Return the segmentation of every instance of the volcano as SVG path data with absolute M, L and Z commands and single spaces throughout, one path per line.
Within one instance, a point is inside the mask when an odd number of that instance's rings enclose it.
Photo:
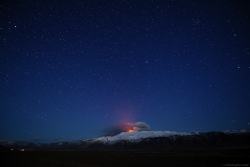
M 169 131 L 139 131 L 123 132 L 117 135 L 114 134 L 104 135 L 96 138 L 85 140 L 69 142 L 51 143 L 47 144 L 39 143 L 25 142 L 1 141 L 0 145 L 10 148 L 21 149 L 28 149 L 51 150 L 86 150 L 109 151 L 132 151 L 130 150 L 139 151 L 157 151 L 180 150 L 197 150 L 216 149 L 239 148 L 250 148 L 250 130 L 241 130 L 239 131 L 210 132 L 198 132 L 184 133 Z

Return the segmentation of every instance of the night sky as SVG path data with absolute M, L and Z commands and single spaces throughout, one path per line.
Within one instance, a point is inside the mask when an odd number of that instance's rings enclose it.
M 151 130 L 160 131 L 190 132 L 195 131 L 216 131 L 250 129 L 250 14 L 248 0 L 214 0 L 207 1 L 195 0 L 90 0 L 6 0 L 0 2 L 0 140 L 11 140 L 41 142 L 52 142 L 82 140 L 97 137 L 108 133 L 105 129 L 115 124 L 144 122 L 150 126 Z

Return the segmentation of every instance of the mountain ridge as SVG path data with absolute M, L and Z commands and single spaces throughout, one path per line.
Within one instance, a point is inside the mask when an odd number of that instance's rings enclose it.
M 239 131 L 210 132 L 200 132 L 182 133 L 170 131 L 152 131 L 130 132 L 123 132 L 117 135 L 113 134 L 104 135 L 99 137 L 85 140 L 67 142 L 49 143 L 39 143 L 12 141 L 0 141 L 0 145 L 11 148 L 18 149 L 27 149 L 50 150 L 67 150 L 108 151 L 149 151 L 184 150 L 208 149 L 235 148 L 250 148 L 250 130 L 241 130 Z

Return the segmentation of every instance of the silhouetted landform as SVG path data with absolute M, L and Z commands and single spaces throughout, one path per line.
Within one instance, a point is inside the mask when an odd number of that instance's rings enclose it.
M 1 156 L 0 167 L 15 167 L 19 166 L 32 167 L 97 167 L 165 167 L 169 166 L 178 167 L 206 167 L 241 166 L 249 166 L 250 154 L 250 149 L 234 149 L 232 150 L 229 149 L 225 150 L 200 150 L 178 151 L 158 151 L 160 152 L 152 151 L 106 151 L 38 151 L 23 151 L 25 152 L 17 151 L 11 151 L 0 154 Z
M 0 145 L 0 151 L 11 151 L 11 149 L 2 145 Z
M 87 140 L 70 142 L 65 142 L 45 144 L 40 143 L 24 142 L 0 142 L 0 144 L 10 148 L 19 149 L 28 149 L 51 150 L 75 150 L 98 151 L 160 151 L 183 150 L 223 149 L 228 148 L 250 148 L 250 131 L 238 133 L 212 132 L 203 132 L 191 134 L 182 134 L 168 133 L 168 136 L 152 137 L 146 137 L 139 132 L 137 133 L 128 132 L 115 136 L 114 134 L 101 136 L 100 137 Z M 136 138 L 134 135 L 140 136 Z M 146 134 L 150 132 L 145 132 Z

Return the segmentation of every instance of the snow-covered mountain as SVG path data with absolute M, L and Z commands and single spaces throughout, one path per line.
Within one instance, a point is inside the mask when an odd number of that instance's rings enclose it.
M 250 130 L 230 131 L 226 131 L 222 132 L 198 132 L 184 133 L 169 131 L 151 131 L 129 132 L 124 132 L 117 135 L 112 134 L 106 135 L 91 139 L 71 142 L 63 142 L 46 144 L 42 143 L 22 142 L 5 141 L 1 141 L 0 144 L 1 145 L 11 148 L 22 149 L 29 149 L 62 150 L 174 150 L 197 149 L 205 149 L 228 148 L 250 148 Z

